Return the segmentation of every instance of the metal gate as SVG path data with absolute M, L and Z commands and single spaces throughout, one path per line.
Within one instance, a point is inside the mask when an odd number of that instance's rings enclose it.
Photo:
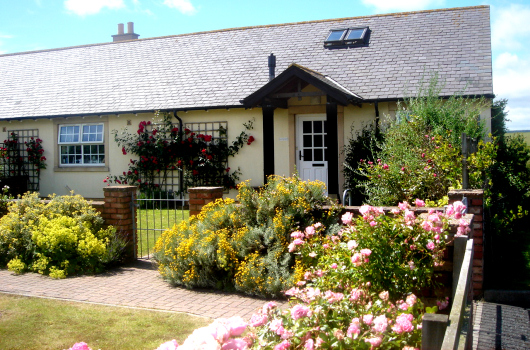
M 135 217 L 133 221 L 137 239 L 137 258 L 142 259 L 151 259 L 155 244 L 158 239 L 163 232 L 184 220 L 187 220 L 189 216 L 189 205 L 184 193 L 176 191 L 161 191 L 154 192 L 149 195 L 142 193 L 138 193 L 134 209 Z

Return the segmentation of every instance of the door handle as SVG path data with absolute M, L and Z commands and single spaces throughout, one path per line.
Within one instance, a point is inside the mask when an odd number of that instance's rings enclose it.
M 302 151 L 299 151 L 299 160 L 302 160 L 303 156 L 302 155 Z

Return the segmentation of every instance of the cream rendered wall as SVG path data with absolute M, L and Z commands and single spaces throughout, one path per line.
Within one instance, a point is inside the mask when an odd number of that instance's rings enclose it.
M 43 140 L 42 145 L 45 151 L 47 169 L 42 170 L 40 178 L 40 192 L 42 197 L 54 193 L 58 195 L 69 194 L 70 190 L 87 198 L 103 198 L 104 179 L 109 175 L 118 175 L 127 170 L 131 154 L 123 155 L 121 148 L 114 141 L 112 130 L 116 130 L 120 133 L 126 129 L 131 133 L 136 133 L 139 123 L 144 120 L 154 121 L 154 114 L 129 114 L 96 116 L 43 119 L 6 122 L 0 122 L 0 140 L 7 139 L 10 130 L 39 129 L 39 137 Z M 245 144 L 234 158 L 229 159 L 229 165 L 233 171 L 239 167 L 242 174 L 240 180 L 251 179 L 251 186 L 259 186 L 263 184 L 262 117 L 261 109 L 246 110 L 242 109 L 220 110 L 180 112 L 178 114 L 184 122 L 205 122 L 228 121 L 228 140 L 230 144 L 244 129 L 243 123 L 253 121 L 254 129 L 247 132 L 255 137 L 256 141 L 249 146 Z M 58 167 L 58 155 L 57 134 L 59 125 L 70 124 L 83 124 L 85 123 L 103 123 L 106 155 L 106 164 L 102 167 Z M 238 193 L 232 190 L 229 197 L 233 197 Z
M 289 114 L 287 109 L 276 109 L 274 112 L 274 136 L 275 174 L 283 176 L 289 176 L 293 175 L 291 172 L 291 166 L 294 161 L 294 156 L 291 152 L 290 143 L 295 141 L 293 137 L 290 135 L 289 122 Z

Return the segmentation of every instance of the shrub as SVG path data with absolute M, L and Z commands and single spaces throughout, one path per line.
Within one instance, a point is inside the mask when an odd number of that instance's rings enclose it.
M 218 200 L 205 206 L 200 214 L 167 230 L 159 239 L 155 247 L 154 259 L 158 262 L 161 275 L 171 283 L 188 287 L 207 287 L 233 289 L 249 294 L 265 296 L 277 295 L 294 283 L 294 258 L 288 250 L 289 235 L 292 230 L 310 225 L 317 220 L 322 220 L 327 223 L 334 220 L 331 210 L 322 214 L 317 209 L 321 206 L 332 202 L 324 196 L 325 188 L 321 182 L 303 182 L 297 177 L 285 178 L 273 175 L 262 189 L 256 191 L 246 182 L 239 185 L 238 205 L 231 199 Z
M 43 274 L 47 274 L 55 278 L 64 278 L 66 275 L 85 272 L 92 273 L 101 271 L 105 266 L 119 259 L 125 244 L 122 239 L 116 236 L 115 230 L 111 227 L 103 229 L 103 220 L 95 209 L 79 195 L 63 196 L 52 195 L 47 203 L 40 200 L 37 193 L 28 193 L 17 201 L 10 204 L 8 213 L 0 219 L 0 266 L 6 266 L 14 272 L 20 273 L 28 269 Z
M 443 87 L 439 82 L 437 74 L 433 74 L 427 84 L 422 85 L 416 97 L 407 98 L 399 104 L 396 119 L 383 127 L 382 141 L 377 143 L 371 155 L 360 160 L 353 152 L 357 149 L 347 148 L 345 169 L 350 169 L 356 176 L 351 176 L 350 186 L 358 186 L 366 197 L 366 202 L 375 205 L 395 205 L 400 201 L 410 201 L 417 197 L 437 202 L 445 196 L 450 187 L 461 188 L 462 179 L 461 170 L 461 135 L 464 131 L 469 137 L 481 140 L 484 135 L 483 123 L 480 119 L 480 112 L 490 106 L 485 99 L 469 99 L 455 94 L 446 100 L 440 98 Z M 493 145 L 483 143 L 470 170 L 470 188 L 482 188 L 484 184 L 484 174 L 494 159 L 495 150 Z
M 433 267 L 441 263 L 441 255 L 447 241 L 446 230 L 449 215 L 460 216 L 459 212 L 464 206 L 459 202 L 449 208 L 448 215 L 432 211 L 423 219 L 417 218 L 407 203 L 400 203 L 400 209 L 394 210 L 395 217 L 383 214 L 382 209 L 368 206 L 361 207 L 362 217 L 355 219 L 349 214 L 343 215 L 343 221 L 348 226 L 332 237 L 323 237 L 318 234 L 323 228 L 318 223 L 302 232 L 292 233 L 296 253 L 308 268 L 298 286 L 284 293 L 292 297 L 290 310 L 280 310 L 267 303 L 249 322 L 252 328 L 246 339 L 253 340 L 253 348 L 268 349 L 297 349 L 310 348 L 367 349 L 376 347 L 387 349 L 418 348 L 421 343 L 421 324 L 425 306 L 411 292 L 419 288 L 432 285 Z M 466 226 L 460 226 L 460 233 L 466 230 Z M 418 200 L 416 204 L 423 205 L 423 201 Z
M 368 206 L 361 207 L 362 217 L 354 220 L 350 214 L 343 215 L 342 220 L 348 226 L 334 235 L 322 238 L 324 227 L 320 222 L 292 233 L 292 241 L 289 247 L 308 268 L 298 286 L 284 292 L 291 297 L 290 309 L 279 309 L 274 302 L 268 302 L 253 315 L 247 325 L 238 318 L 215 320 L 210 326 L 198 329 L 180 346 L 174 341 L 164 343 L 158 349 L 193 349 L 205 346 L 220 349 L 331 349 L 408 349 L 419 348 L 421 343 L 421 325 L 424 312 L 436 312 L 438 307 L 424 308 L 423 304 L 411 291 L 428 283 L 432 278 L 434 265 L 441 263 L 441 252 L 445 247 L 447 238 L 445 230 L 449 218 L 459 219 L 464 207 L 460 201 L 448 207 L 447 214 L 431 212 L 423 219 L 417 218 L 408 203 L 401 203 L 392 216 L 383 214 L 381 209 Z M 465 222 L 458 228 L 459 235 L 469 229 Z M 444 300 L 438 303 L 441 309 L 446 307 L 448 302 Z M 416 200 L 417 206 L 422 206 L 424 201 Z M 414 249 L 409 248 L 411 244 L 417 245 Z

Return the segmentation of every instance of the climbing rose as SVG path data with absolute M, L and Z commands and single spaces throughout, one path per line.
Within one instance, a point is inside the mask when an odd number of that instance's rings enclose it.
M 375 332 L 382 333 L 385 331 L 388 325 L 388 321 L 385 315 L 380 315 L 373 320 L 373 326 L 372 328 Z
M 378 336 L 380 337 L 376 337 L 365 339 L 365 342 L 367 342 L 371 344 L 373 349 L 380 346 L 382 342 L 382 337 Z
M 355 340 L 357 337 L 360 333 L 360 322 L 359 318 L 353 318 L 351 322 L 347 331 L 347 336 L 351 338 L 352 336 Z

